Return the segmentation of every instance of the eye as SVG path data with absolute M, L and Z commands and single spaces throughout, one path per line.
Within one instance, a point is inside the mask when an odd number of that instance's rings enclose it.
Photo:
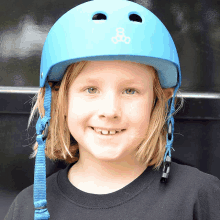
M 135 14 L 131 14 L 129 17 L 130 21 L 142 23 L 142 19 L 139 15 Z
M 134 89 L 131 88 L 124 90 L 129 92 L 129 93 L 126 92 L 126 94 L 131 94 L 133 95 L 135 91 L 136 93 L 138 92 Z M 130 93 L 132 90 L 134 92 Z
M 92 19 L 93 20 L 107 20 L 107 18 L 105 14 L 101 13 L 98 13 L 94 15 Z
M 88 87 L 90 88 L 85 89 L 89 92 L 87 93 L 94 94 L 93 91 L 96 90 L 97 90 L 97 89 L 93 87 Z M 90 91 L 91 91 L 91 92 L 90 93 Z
M 90 87 L 85 90 L 90 94 L 95 94 L 94 90 L 95 91 L 97 91 L 97 89 L 93 87 Z M 127 89 L 124 91 L 129 91 L 125 93 L 128 94 L 134 95 L 132 94 L 137 93 L 137 90 L 131 88 Z

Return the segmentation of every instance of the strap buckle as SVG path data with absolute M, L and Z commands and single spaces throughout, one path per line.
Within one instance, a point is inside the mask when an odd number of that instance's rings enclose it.
M 161 180 L 162 183 L 166 183 L 170 172 L 171 160 L 171 158 L 168 154 L 166 157 L 166 161 L 164 163 L 162 175 Z

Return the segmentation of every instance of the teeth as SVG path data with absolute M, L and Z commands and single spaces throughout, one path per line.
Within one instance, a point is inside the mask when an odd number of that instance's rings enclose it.
M 115 134 L 117 132 L 115 130 L 111 130 L 110 133 L 111 134 Z
M 102 130 L 101 133 L 104 134 L 108 134 L 108 131 L 106 130 Z
M 109 130 L 111 131 L 106 130 L 102 130 L 97 128 L 93 128 L 96 132 L 102 134 L 107 135 L 108 134 L 113 135 L 117 133 L 123 131 L 121 130 Z

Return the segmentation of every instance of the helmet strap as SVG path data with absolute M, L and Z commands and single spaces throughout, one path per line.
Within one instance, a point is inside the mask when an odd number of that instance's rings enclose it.
M 38 144 L 37 154 L 35 159 L 34 188 L 33 196 L 34 202 L 35 211 L 34 220 L 46 220 L 50 218 L 50 215 L 47 209 L 46 190 L 46 166 L 45 149 L 46 141 L 50 119 L 51 107 L 51 88 L 47 80 L 45 83 L 46 90 L 45 92 L 44 103 L 45 115 L 43 118 L 39 117 L 36 126 L 36 133 L 37 135 L 36 140 Z
M 163 171 L 161 179 L 162 184 L 163 183 L 167 182 L 170 171 L 171 159 L 171 149 L 173 149 L 174 150 L 172 146 L 173 142 L 174 123 L 174 119 L 172 115 L 171 116 L 172 109 L 169 114 L 167 122 L 168 130 L 167 134 L 166 135 L 166 151 L 164 156 L 163 165 Z M 169 101 L 170 103 L 170 100 Z
M 179 76 L 178 83 L 174 91 L 173 97 L 170 100 L 169 98 L 168 105 L 170 106 L 170 110 L 168 114 L 168 118 L 167 123 L 168 131 L 166 137 L 166 151 L 164 157 L 163 164 L 163 168 L 161 180 L 162 183 L 166 183 L 168 179 L 170 171 L 171 161 L 171 150 L 173 150 L 175 151 L 172 146 L 173 144 L 174 136 L 173 138 L 174 128 L 174 120 L 173 115 L 175 111 L 175 105 L 174 107 L 176 94 L 181 84 L 181 74 L 179 71 Z

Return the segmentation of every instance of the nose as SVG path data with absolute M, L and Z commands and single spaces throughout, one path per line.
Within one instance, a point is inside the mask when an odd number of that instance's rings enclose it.
M 115 92 L 108 92 L 107 94 L 103 95 L 103 96 L 100 101 L 98 108 L 98 116 L 101 118 L 116 119 L 121 117 L 121 109 L 119 97 L 115 96 L 117 95 L 113 93 Z

